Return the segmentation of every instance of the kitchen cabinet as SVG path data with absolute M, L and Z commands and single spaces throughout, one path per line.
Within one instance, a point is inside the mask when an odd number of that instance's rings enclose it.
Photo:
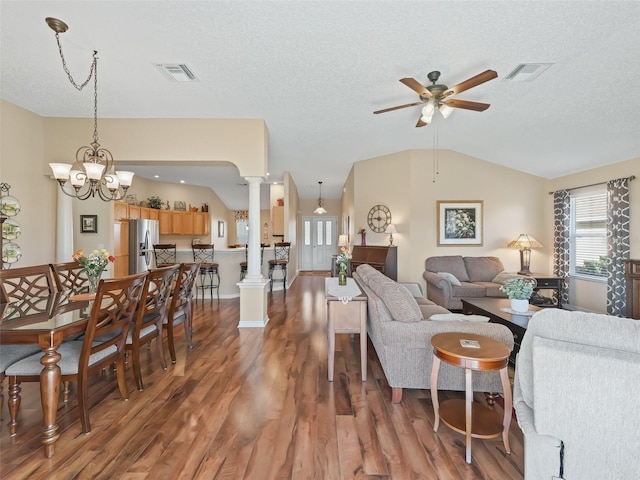
M 172 235 L 172 211 L 168 210 L 158 210 L 159 228 L 159 235 Z
M 128 205 L 128 218 L 131 219 L 140 219 L 141 217 L 141 207 L 134 205 Z
M 148 218 L 152 220 L 159 220 L 159 215 L 160 209 L 148 208 L 148 214 L 149 214 Z
M 172 234 L 177 235 L 190 235 L 194 234 L 194 212 L 171 211 L 172 215 L 171 214 L 172 222 Z
M 128 204 L 124 202 L 114 202 L 114 220 L 128 219 Z
M 119 277 L 128 275 L 129 271 L 129 224 L 128 219 L 121 219 L 114 222 L 114 249 L 113 256 L 115 257 L 114 266 L 114 277 Z

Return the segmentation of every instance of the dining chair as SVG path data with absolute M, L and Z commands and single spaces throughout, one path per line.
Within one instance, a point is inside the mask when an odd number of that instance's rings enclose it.
M 192 316 L 191 305 L 194 292 L 196 279 L 200 268 L 200 263 L 182 263 L 177 278 L 175 282 L 168 314 L 165 318 L 164 325 L 167 331 L 167 339 L 172 363 L 176 364 L 176 358 L 174 338 L 174 332 L 175 326 L 181 323 L 183 324 L 187 343 L 189 348 L 193 348 L 192 339 Z
M 240 265 L 240 281 L 242 281 L 245 277 L 247 272 L 248 258 L 248 245 L 245 245 L 245 261 L 241 262 Z M 263 243 L 261 243 L 261 251 L 260 264 L 262 268 L 263 263 L 264 253 L 264 249 L 267 245 Z
M 219 264 L 214 262 L 214 244 L 193 244 L 192 247 L 194 262 L 200 262 L 199 278 L 199 282 L 196 283 L 196 301 L 197 299 L 197 291 L 201 289 L 203 299 L 204 301 L 204 293 L 206 289 L 210 289 L 210 298 L 212 299 L 213 293 L 213 289 L 216 289 L 218 301 L 219 301 L 219 289 L 220 283 Z M 217 277 L 217 284 L 214 280 L 214 276 Z
M 47 264 L 28 267 L 14 268 L 0 271 L 0 303 L 8 303 L 17 300 L 29 301 L 44 297 L 50 296 L 53 292 L 57 290 L 55 281 L 50 266 Z
M 153 246 L 156 268 L 160 268 L 176 264 L 177 262 L 176 244 L 154 244 Z
M 78 392 L 78 405 L 83 433 L 91 432 L 88 408 L 88 377 L 115 363 L 116 367 L 118 388 L 123 399 L 128 399 L 124 366 L 126 338 L 144 289 L 147 272 L 125 277 L 101 280 L 92 305 L 83 340 L 63 342 L 58 349 L 60 356 L 58 364 L 61 370 L 61 382 L 76 381 Z M 37 353 L 14 363 L 6 369 L 5 374 L 9 380 L 9 393 L 10 431 L 12 436 L 16 434 L 17 419 L 20 403 L 20 382 L 39 382 L 42 369 L 41 358 L 43 354 Z M 96 341 L 97 337 L 105 340 L 100 342 Z
M 67 262 L 54 264 L 50 264 L 50 268 L 53 274 L 57 290 L 62 292 L 65 291 L 73 295 L 78 294 L 87 293 L 89 290 L 89 282 L 86 273 L 80 264 L 76 260 L 71 262 Z
M 270 291 L 273 292 L 273 285 L 274 281 L 279 281 L 283 282 L 283 287 L 286 293 L 287 267 L 289 262 L 290 242 L 276 242 L 274 245 L 274 258 L 268 262 L 269 267 Z M 273 275 L 275 270 L 280 270 L 282 273 L 282 278 L 274 280 Z
M 175 265 L 156 269 L 152 269 L 148 271 L 142 295 L 142 299 L 139 303 L 134 322 L 128 333 L 125 347 L 126 351 L 131 353 L 134 375 L 138 390 L 143 391 L 143 384 L 141 371 L 140 352 L 142 345 L 147 344 L 156 339 L 157 354 L 163 370 L 167 369 L 164 353 L 162 340 L 163 324 L 168 314 L 172 289 L 180 266 Z

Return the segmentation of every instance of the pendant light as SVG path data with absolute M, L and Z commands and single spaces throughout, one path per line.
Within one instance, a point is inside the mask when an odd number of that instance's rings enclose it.
M 319 181 L 319 193 L 318 206 L 314 211 L 315 214 L 317 214 L 321 215 L 327 213 L 327 210 L 323 208 L 322 191 L 322 181 Z
M 73 165 L 64 163 L 50 163 L 53 174 L 65 194 L 83 200 L 97 196 L 104 201 L 120 200 L 124 198 L 132 182 L 133 172 L 123 171 L 116 171 L 113 157 L 110 151 L 100 146 L 98 139 L 97 116 L 98 93 L 97 72 L 97 50 L 93 54 L 93 60 L 88 78 L 81 84 L 77 84 L 73 79 L 67 67 L 58 35 L 67 31 L 68 27 L 64 22 L 55 18 L 47 17 L 46 21 L 50 28 L 54 30 L 63 67 L 72 85 L 78 90 L 82 90 L 93 77 L 94 81 L 94 125 L 93 140 L 89 146 L 82 146 L 76 152 L 76 160 Z M 74 189 L 70 191 L 65 188 L 68 180 Z

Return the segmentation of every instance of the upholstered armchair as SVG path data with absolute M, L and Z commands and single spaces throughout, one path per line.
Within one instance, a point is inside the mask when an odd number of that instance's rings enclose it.
M 530 321 L 517 358 L 514 391 L 514 404 L 517 414 L 518 423 L 524 434 L 525 454 L 525 480 L 560 478 L 588 480 L 640 478 L 640 456 L 637 451 L 640 440 L 639 390 L 640 386 L 640 321 L 598 314 L 566 311 L 558 309 L 545 309 L 534 315 Z

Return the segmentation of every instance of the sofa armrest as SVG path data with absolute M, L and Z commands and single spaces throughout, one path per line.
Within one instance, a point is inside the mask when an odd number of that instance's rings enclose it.
M 448 309 L 450 308 L 452 299 L 452 285 L 446 278 L 434 272 L 428 271 L 423 272 L 423 277 L 426 281 L 427 287 L 427 298 L 435 303 Z

